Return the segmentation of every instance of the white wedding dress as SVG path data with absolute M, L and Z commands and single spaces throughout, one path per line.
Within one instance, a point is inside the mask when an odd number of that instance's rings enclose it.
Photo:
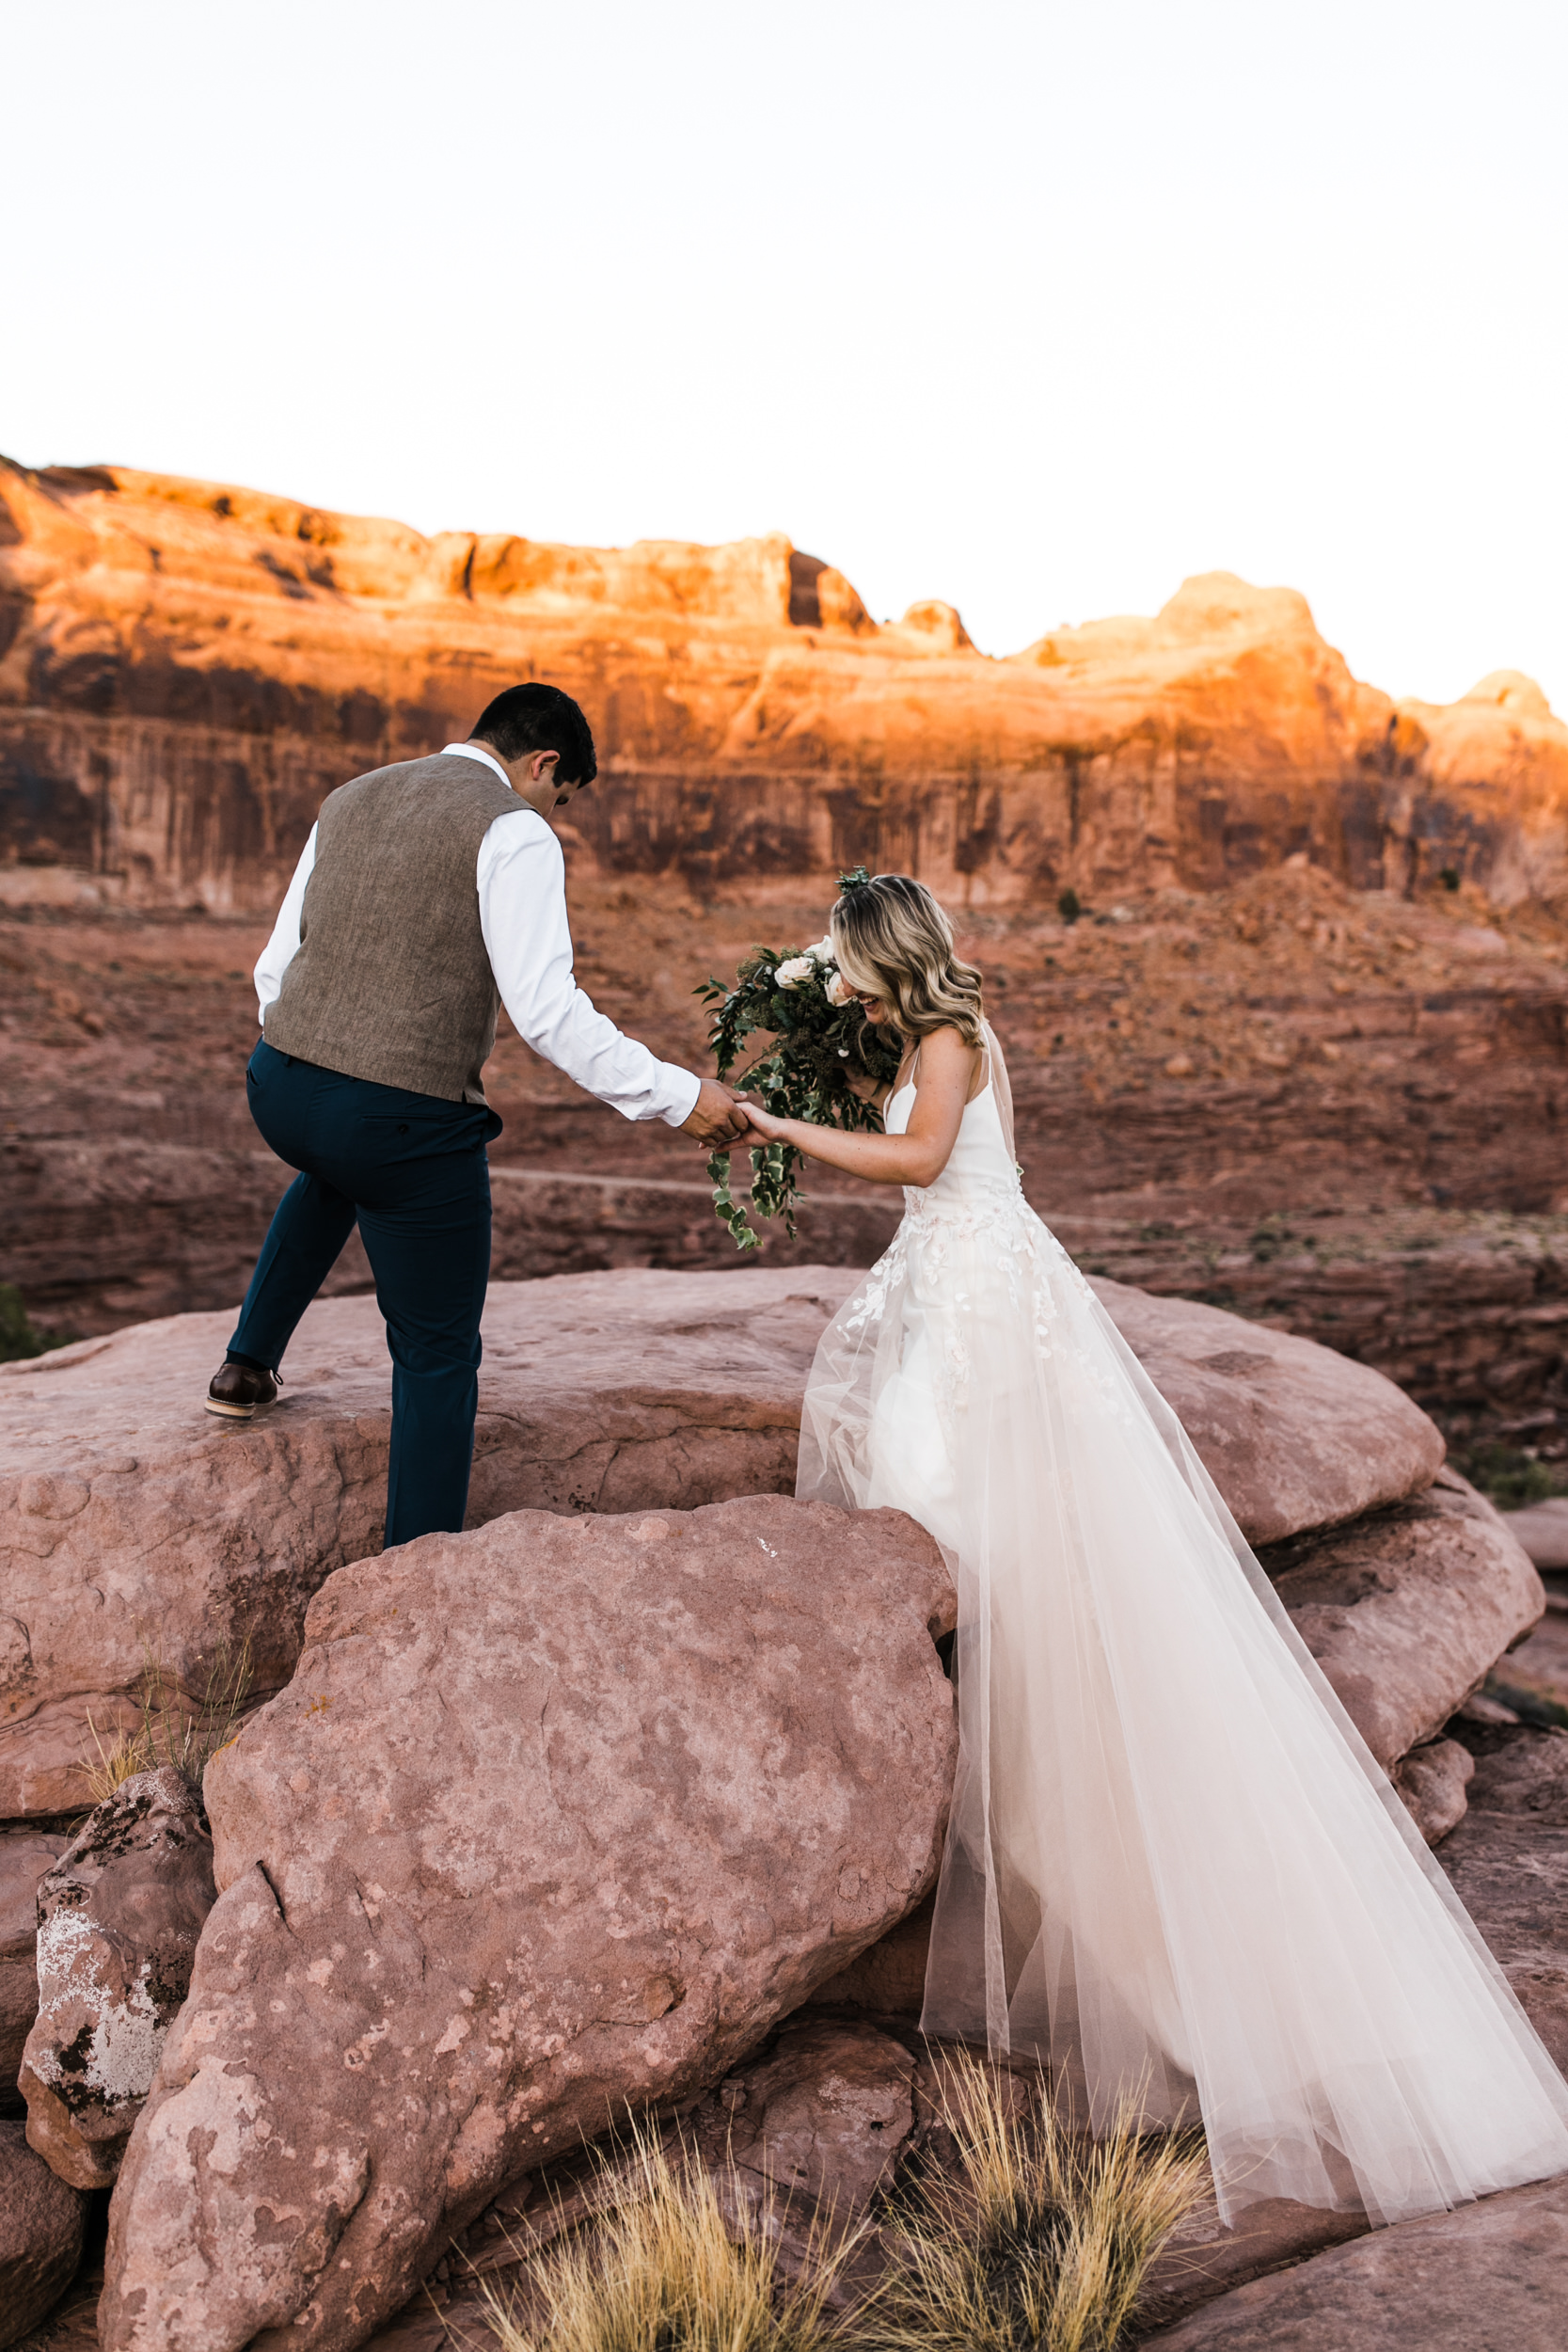
M 898 1506 L 931 1531 L 953 1566 L 960 1603 L 956 1654 L 960 1753 L 930 1947 L 922 2026 L 928 2033 L 1043 2058 L 1096 2126 L 1132 2097 L 1150 2123 L 1202 2119 L 1223 2217 L 1259 2198 L 1285 2197 L 1393 2221 L 1568 2169 L 1568 2089 L 1395 1793 L 1302 1643 L 1179 1422 L 1065 1251 L 1025 1203 L 1014 1160 L 1004 1068 L 992 1039 L 984 1089 L 967 1104 L 950 1162 L 929 1188 L 910 1188 L 896 1238 L 821 1338 L 804 1402 L 798 1494 L 851 1507 Z M 915 1095 L 911 1083 L 888 1103 L 887 1132 L 903 1133 Z

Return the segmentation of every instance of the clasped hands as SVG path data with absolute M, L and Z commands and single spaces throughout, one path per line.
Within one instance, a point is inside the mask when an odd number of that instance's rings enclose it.
M 722 1151 L 749 1136 L 753 1140 L 772 1140 L 783 1123 L 762 1109 L 755 1100 L 722 1083 L 705 1079 L 701 1083 L 698 1100 L 680 1129 L 710 1150 Z

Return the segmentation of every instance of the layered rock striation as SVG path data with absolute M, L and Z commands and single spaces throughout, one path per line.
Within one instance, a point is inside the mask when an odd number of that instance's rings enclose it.
M 499 686 L 546 675 L 583 700 L 601 745 L 601 783 L 573 814 L 579 846 L 606 873 L 678 875 L 692 885 L 755 891 L 855 862 L 917 871 L 945 897 L 984 906 L 1170 882 L 1207 889 L 1303 850 L 1356 887 L 1405 887 L 1450 867 L 1511 900 L 1562 893 L 1568 803 L 1568 734 L 1528 679 L 1499 673 L 1455 707 L 1403 706 L 1355 680 L 1298 595 L 1212 573 L 1188 581 L 1157 616 L 1063 628 L 1006 660 L 978 656 L 952 608 L 924 600 L 895 624 L 876 624 L 844 576 L 775 535 L 714 548 L 663 541 L 596 550 L 464 532 L 435 535 L 225 485 L 109 467 L 0 469 L 0 805 L 19 891 L 62 885 L 150 904 L 272 905 L 324 794 L 351 773 L 423 752 L 467 727 Z

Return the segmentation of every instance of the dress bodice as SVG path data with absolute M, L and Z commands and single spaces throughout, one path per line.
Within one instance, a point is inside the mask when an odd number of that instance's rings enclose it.
M 911 1204 L 927 1205 L 946 1200 L 967 1200 L 994 1195 L 998 1188 L 1013 1194 L 1021 1188 L 1017 1167 L 1004 1133 L 992 1085 L 989 1079 L 983 1089 L 965 1104 L 952 1153 L 941 1174 L 928 1187 L 904 1187 Z M 917 1090 L 912 1079 L 889 1098 L 884 1116 L 884 1132 L 895 1135 L 905 1133 Z

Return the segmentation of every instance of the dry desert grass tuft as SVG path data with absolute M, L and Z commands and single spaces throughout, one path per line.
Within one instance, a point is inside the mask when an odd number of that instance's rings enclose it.
M 1200 2136 L 1143 2134 L 1126 2106 L 1105 2137 L 1091 2140 L 1074 2133 L 1045 2084 L 1020 2114 L 1003 2076 L 962 2053 L 949 2062 L 943 2080 L 943 2120 L 958 2153 L 961 2178 L 928 2175 L 890 2221 L 895 2260 L 879 2297 L 865 2314 L 863 2342 L 877 2352 L 1111 2352 L 1122 2342 L 1149 2266 L 1180 2221 L 1206 2199 L 1209 2180 Z
M 1060 2116 L 1047 2084 L 1021 2103 L 1018 2084 L 965 2052 L 943 2055 L 942 2119 L 958 2161 L 955 2171 L 934 2167 L 894 2193 L 880 2217 L 844 2233 L 825 2215 L 782 2261 L 778 2209 L 748 2191 L 734 2173 L 708 2171 L 678 2144 L 668 2150 L 652 2122 L 633 2126 L 628 2139 L 600 2158 L 601 2217 L 527 2266 L 518 2284 L 481 2287 L 487 2321 L 501 2352 L 1113 2352 L 1123 2344 L 1148 2268 L 1180 2220 L 1209 2196 L 1201 2137 L 1141 2134 L 1128 2107 L 1103 2139 L 1088 2141 Z M 865 2287 L 874 2249 L 886 2268 L 879 2285 Z
M 612 2207 L 599 2222 L 534 2264 L 526 2293 L 485 2284 L 482 2294 L 499 2352 L 823 2352 L 856 2341 L 829 2308 L 833 2289 L 862 2233 L 818 2231 L 811 2240 L 800 2278 L 785 2278 L 766 2218 L 755 2212 L 744 2189 L 665 2151 L 656 2126 L 633 2124 L 627 2143 L 601 2160 Z
M 138 1695 L 139 1718 L 132 1729 L 119 1729 L 106 1742 L 89 1712 L 88 1726 L 96 1755 L 83 1757 L 82 1770 L 94 1804 L 101 1804 L 134 1775 L 169 1765 L 199 1792 L 206 1762 L 235 1737 L 253 1684 L 250 1640 L 247 1636 L 237 1650 L 226 1640 L 215 1649 L 201 1699 L 193 1712 L 158 1656 L 147 1655 Z

